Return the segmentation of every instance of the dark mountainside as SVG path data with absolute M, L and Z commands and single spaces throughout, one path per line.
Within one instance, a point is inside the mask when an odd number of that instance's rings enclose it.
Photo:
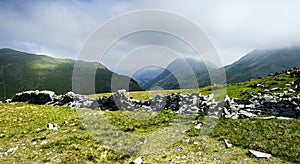
M 150 69 L 148 68 L 144 68 L 142 69 L 141 69 L 136 72 L 135 73 L 132 78 L 138 82 L 139 86 L 141 86 L 143 88 L 146 83 L 154 79 L 164 71 L 164 69 L 162 68 L 154 68 Z
M 227 82 L 230 83 L 240 82 L 249 80 L 252 78 L 266 76 L 271 73 L 278 72 L 294 67 L 300 67 L 300 47 L 296 47 L 292 48 L 277 49 L 265 50 L 255 50 L 251 52 L 234 63 L 230 65 L 225 67 L 227 76 Z
M 15 93 L 27 90 L 52 90 L 59 94 L 64 94 L 67 92 L 72 90 L 72 79 L 73 69 L 75 61 L 70 59 L 59 59 L 46 56 L 42 55 L 36 55 L 28 53 L 18 51 L 10 49 L 0 49 L 0 68 L 3 69 L 3 74 L 0 70 L 0 88 L 0 99 L 4 99 L 4 92 L 3 81 L 6 88 L 6 98 L 9 98 Z M 111 77 L 113 73 L 105 67 L 99 63 L 97 70 L 95 83 L 96 93 L 107 92 L 111 92 Z M 130 90 L 143 90 L 138 86 L 137 82 L 131 79 L 130 84 Z M 118 79 L 128 79 L 128 76 L 118 75 L 117 76 Z M 85 62 L 87 65 L 96 63 Z
M 226 72 L 227 83 L 231 83 L 242 82 L 249 80 L 252 78 L 267 76 L 271 73 L 278 72 L 294 67 L 300 67 L 300 47 L 295 47 L 293 48 L 276 49 L 266 50 L 256 50 L 249 53 L 243 57 L 239 60 L 230 65 L 224 67 Z M 188 71 L 187 67 L 189 66 L 195 74 L 198 82 L 199 87 L 204 86 L 210 85 L 209 75 L 207 70 L 207 66 L 203 62 L 192 59 L 178 59 L 171 63 L 166 70 L 154 79 L 150 81 L 143 86 L 144 89 L 149 89 L 155 86 L 158 86 L 165 89 L 178 89 L 180 88 L 177 80 L 173 74 L 177 74 L 179 78 L 185 80 L 187 84 L 190 79 L 186 73 Z M 189 64 L 187 65 L 185 64 L 185 60 Z
M 170 63 L 168 67 L 158 76 L 144 85 L 144 89 L 149 89 L 153 87 L 158 86 L 162 87 L 164 89 L 170 89 L 189 88 L 190 86 L 194 87 L 193 81 L 191 81 L 193 75 L 197 78 L 198 86 L 200 87 L 211 84 L 210 83 L 207 67 L 206 66 L 203 62 L 190 58 L 185 58 L 187 59 L 177 59 Z M 181 87 L 178 82 L 178 80 L 182 82 Z

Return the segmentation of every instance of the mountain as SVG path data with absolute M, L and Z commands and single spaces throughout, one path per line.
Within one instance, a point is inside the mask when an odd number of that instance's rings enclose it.
M 300 67 L 300 47 L 294 47 L 292 48 L 273 49 L 265 50 L 255 50 L 249 53 L 237 61 L 232 64 L 225 67 L 227 78 L 228 83 L 240 82 L 250 80 L 251 78 L 258 77 L 266 76 L 272 73 L 277 72 L 288 69 L 294 67 Z
M 211 84 L 210 83 L 208 76 L 208 71 L 206 65 L 201 61 L 196 60 L 191 58 L 187 58 L 185 59 L 179 58 L 170 63 L 166 69 L 159 75 L 154 79 L 145 84 L 144 87 L 145 89 L 149 89 L 153 88 L 160 87 L 164 89 L 195 88 L 195 86 L 199 86 L 199 87 L 207 85 Z
M 69 59 L 59 59 L 46 56 L 42 55 L 37 55 L 18 51 L 10 49 L 0 49 L 0 99 L 3 99 L 4 95 L 4 88 L 6 91 L 6 98 L 10 98 L 14 93 L 23 91 L 28 90 L 51 90 L 59 94 L 63 94 L 67 92 L 72 90 L 72 82 L 73 68 L 76 61 Z M 96 93 L 105 92 L 111 92 L 111 78 L 113 73 L 104 66 L 98 63 L 92 62 L 86 62 L 82 61 L 81 65 L 98 65 L 96 72 L 95 81 L 95 89 Z M 143 90 L 138 86 L 137 82 L 132 79 L 130 79 L 126 76 L 116 74 L 115 78 L 121 81 L 130 81 L 129 86 L 130 90 Z
M 255 50 L 249 53 L 237 61 L 230 65 L 224 67 L 226 74 L 227 83 L 243 82 L 249 80 L 253 78 L 265 76 L 275 72 L 279 72 L 294 67 L 300 67 L 300 47 L 294 47 L 292 48 L 273 49 L 263 50 Z M 198 61 L 193 59 L 177 59 L 172 62 L 169 65 L 162 73 L 152 80 L 146 83 L 143 88 L 146 89 L 156 88 L 171 89 L 187 88 L 190 86 L 191 78 L 188 76 L 194 73 L 197 79 L 199 87 L 203 86 L 210 85 L 209 75 L 207 68 L 215 68 L 207 64 L 206 66 L 202 61 Z M 179 85 L 178 81 L 181 81 L 182 86 Z
M 156 78 L 159 74 L 163 72 L 165 70 L 162 68 L 144 68 L 142 69 L 141 69 L 136 72 L 135 73 L 132 78 L 138 82 L 139 86 L 142 86 L 140 87 L 144 88 L 144 85 L 148 82 Z

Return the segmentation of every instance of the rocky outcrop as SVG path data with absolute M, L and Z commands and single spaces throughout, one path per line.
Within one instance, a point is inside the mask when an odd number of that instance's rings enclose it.
M 19 93 L 18 93 L 12 98 L 11 102 L 27 102 L 33 104 L 45 104 L 49 102 L 53 101 L 56 96 L 54 92 L 50 91 L 40 91 L 36 90 L 38 91 L 27 91 Z
M 166 109 L 170 109 L 176 113 L 183 114 L 200 114 L 218 116 L 222 116 L 225 118 L 238 119 L 254 117 L 264 114 L 280 117 L 300 118 L 300 97 L 295 94 L 267 94 L 269 93 L 253 95 L 248 99 L 239 99 L 235 98 L 231 99 L 230 97 L 226 96 L 224 100 L 220 102 L 216 102 L 213 94 L 206 96 L 199 94 L 179 94 L 175 93 L 164 96 L 162 95 L 158 95 L 148 100 L 137 100 L 130 98 L 125 90 L 119 90 L 109 97 L 90 98 L 86 96 L 73 93 L 74 92 L 69 92 L 64 95 L 57 95 L 51 91 L 29 91 L 18 93 L 12 98 L 12 102 L 26 102 L 34 104 L 47 104 L 57 106 L 68 106 L 76 108 L 86 108 L 106 110 L 144 110 L 150 112 L 158 112 Z
M 150 112 L 158 112 L 162 110 L 169 109 L 176 113 L 183 114 L 200 114 L 214 116 L 222 116 L 225 118 L 238 119 L 254 117 L 261 115 L 269 115 L 282 118 L 300 118 L 300 96 L 298 91 L 300 84 L 300 72 L 298 68 L 294 68 L 284 72 L 291 77 L 299 77 L 295 82 L 288 83 L 282 88 L 275 88 L 267 89 L 263 84 L 255 84 L 249 87 L 262 88 L 263 90 L 247 99 L 230 98 L 229 96 L 225 96 L 224 100 L 220 102 L 216 102 L 213 94 L 206 96 L 199 94 L 180 94 L 174 93 L 166 95 L 157 95 L 147 100 L 138 100 L 132 99 L 124 89 L 117 91 L 107 98 L 106 96 L 95 98 L 90 98 L 86 96 L 69 92 L 63 95 L 57 95 L 51 91 L 27 91 L 18 93 L 12 98 L 11 102 L 26 102 L 34 104 L 47 104 L 57 106 L 68 106 L 76 108 L 86 108 L 106 110 L 130 110 L 144 110 Z M 275 79 L 280 80 L 280 77 L 275 76 Z

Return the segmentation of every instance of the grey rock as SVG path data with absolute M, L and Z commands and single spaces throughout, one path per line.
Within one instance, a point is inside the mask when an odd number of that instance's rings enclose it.
M 130 163 L 134 164 L 142 164 L 143 161 L 141 157 L 139 157 L 137 158 Z
M 257 158 L 269 158 L 272 156 L 269 154 L 265 153 L 253 150 L 249 150 L 249 152 L 255 156 Z
M 228 148 L 232 147 L 232 143 L 231 145 L 227 139 L 224 139 L 225 146 Z

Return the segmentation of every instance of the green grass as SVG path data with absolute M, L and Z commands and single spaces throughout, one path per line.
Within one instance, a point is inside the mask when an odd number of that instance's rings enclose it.
M 56 107 L 44 105 L 35 105 L 23 103 L 13 103 L 9 104 L 0 104 L 0 152 L 4 152 L 11 148 L 18 147 L 14 154 L 0 155 L 0 163 L 30 163 L 34 162 L 41 163 L 128 163 L 138 157 L 142 157 L 144 163 L 167 163 L 171 160 L 175 160 L 175 163 L 300 163 L 300 131 L 299 126 L 300 120 L 258 120 L 254 119 L 232 120 L 217 120 L 199 115 L 179 115 L 167 110 L 162 112 L 150 113 L 143 111 L 105 111 L 85 109 L 74 110 L 68 107 Z M 284 74 L 276 76 L 270 76 L 241 83 L 227 85 L 227 94 L 231 97 L 245 98 L 251 95 L 273 87 L 285 88 L 285 83 L 296 80 Z M 225 86 L 218 86 L 213 88 L 209 86 L 195 90 L 176 90 L 141 92 L 131 92 L 130 96 L 136 99 L 147 99 L 157 94 L 180 93 L 200 93 L 207 95 Z M 271 159 L 257 159 L 248 155 L 248 148 L 272 154 Z M 56 131 L 47 129 L 47 123 L 56 123 L 61 127 Z M 234 145 L 230 148 L 226 148 L 222 139 L 227 139 Z M 253 84 L 261 83 L 267 88 L 253 88 Z M 169 134 L 173 134 L 174 131 L 180 132 L 175 137 L 167 138 Z M 195 125 L 203 123 L 202 129 L 195 129 Z M 111 95 L 111 93 L 95 95 L 98 96 Z M 209 135 L 200 135 L 212 131 Z M 183 133 L 182 129 L 189 129 Z M 41 145 L 45 140 L 47 144 Z M 216 123 L 215 127 L 211 126 Z
M 247 149 L 252 149 L 269 153 L 273 155 L 292 162 L 300 163 L 300 130 L 299 123 L 300 125 L 300 120 L 296 119 L 290 120 L 269 120 L 249 119 L 235 120 L 229 119 L 231 120 L 221 120 L 214 130 L 211 136 L 221 139 L 229 139 L 231 143 L 237 146 L 241 146 Z
M 170 90 L 161 90 L 141 91 L 129 92 L 129 96 L 139 100 L 146 100 L 159 94 L 164 95 L 175 93 L 183 94 L 200 93 L 203 95 L 208 95 L 212 93 L 218 93 L 216 94 L 215 95 L 217 100 L 219 101 L 223 99 L 225 94 L 232 98 L 234 97 L 239 98 L 245 99 L 252 95 L 253 94 L 257 94 L 258 92 L 262 92 L 266 89 L 269 89 L 277 87 L 280 89 L 285 89 L 285 84 L 295 81 L 298 78 L 292 78 L 284 73 L 274 76 L 268 76 L 256 79 L 252 79 L 248 81 L 244 82 L 236 83 L 213 87 L 212 86 L 208 86 L 197 89 L 192 89 Z M 112 94 L 110 93 L 99 93 L 101 94 L 90 95 L 90 97 L 110 96 Z M 264 85 L 264 88 L 256 87 L 258 88 L 252 87 L 256 84 L 259 84 Z M 281 91 L 270 91 L 270 93 L 274 93 L 276 92 L 283 93 L 283 90 L 279 90 Z M 217 92 L 220 91 L 219 93 Z
M 287 121 L 273 120 L 221 120 L 213 132 L 211 136 L 199 136 L 200 131 L 194 128 L 195 125 L 205 120 L 203 116 L 197 116 L 197 121 L 193 123 L 190 117 L 182 115 L 177 116 L 169 111 L 158 113 L 150 119 L 144 120 L 143 115 L 140 111 L 124 112 L 116 111 L 118 112 L 103 111 L 104 116 L 109 120 L 111 124 L 123 131 L 125 135 L 130 134 L 143 137 L 149 134 L 154 134 L 168 125 L 177 124 L 178 119 L 182 121 L 190 127 L 190 132 L 181 134 L 178 141 L 174 141 L 164 148 L 150 154 L 142 154 L 135 152 L 130 155 L 116 151 L 114 147 L 109 146 L 103 142 L 101 143 L 91 136 L 90 129 L 86 127 L 84 118 L 79 119 L 78 114 L 75 110 L 68 107 L 56 107 L 44 105 L 36 105 L 21 103 L 15 103 L 11 104 L 0 104 L 0 153 L 14 147 L 19 146 L 18 150 L 14 154 L 10 154 L 0 157 L 1 163 L 30 163 L 34 162 L 69 163 L 84 163 L 88 162 L 103 163 L 128 163 L 137 157 L 141 156 L 145 163 L 166 163 L 172 159 L 177 163 L 214 163 L 218 162 L 233 163 L 237 163 L 242 161 L 248 163 L 272 163 L 299 162 L 299 149 L 296 148 L 299 144 L 299 135 L 298 120 Z M 253 148 L 270 153 L 274 156 L 269 159 L 255 159 L 247 155 L 248 148 Z M 61 127 L 56 131 L 50 130 L 46 128 L 47 123 L 57 123 Z M 222 138 L 228 138 L 235 146 L 231 148 L 227 149 L 223 143 Z M 128 142 L 129 146 L 138 146 L 138 139 L 132 142 Z M 94 114 L 99 111 L 84 109 L 83 111 L 87 113 Z M 104 126 L 101 123 L 94 128 L 98 129 Z M 48 143 L 44 145 L 39 145 L 44 140 Z M 91 117 L 83 116 L 89 121 Z M 272 140 L 264 138 L 269 136 Z M 268 142 L 274 143 L 268 146 Z M 160 138 L 158 134 L 158 139 L 162 139 L 164 136 Z M 68 124 L 63 123 L 68 120 Z M 109 138 L 114 138 L 111 134 Z M 32 145 L 35 141 L 37 145 Z M 191 141 L 186 142 L 187 138 Z M 158 143 L 163 140 L 157 140 Z

